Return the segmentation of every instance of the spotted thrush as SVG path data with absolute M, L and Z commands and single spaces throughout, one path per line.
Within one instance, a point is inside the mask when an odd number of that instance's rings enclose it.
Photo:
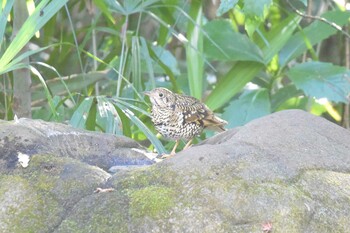
M 214 114 L 204 103 L 193 97 L 185 95 L 176 94 L 165 88 L 156 88 L 151 91 L 145 92 L 143 93 L 149 96 L 152 106 L 152 111 L 151 118 L 157 131 L 164 137 L 176 141 L 175 145 L 172 150 L 170 156 L 174 155 L 180 139 L 184 139 L 188 141 L 184 148 L 185 149 L 190 146 L 194 137 L 199 135 L 205 127 L 219 132 L 225 131 L 224 126 L 227 122 L 214 115 Z

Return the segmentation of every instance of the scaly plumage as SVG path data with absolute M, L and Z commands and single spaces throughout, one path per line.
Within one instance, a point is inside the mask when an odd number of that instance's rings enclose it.
M 143 93 L 149 96 L 152 104 L 152 112 L 151 117 L 157 131 L 165 137 L 172 140 L 176 140 L 176 143 L 171 153 L 171 155 L 175 154 L 175 151 L 180 139 L 184 139 L 189 140 L 184 149 L 190 146 L 193 138 L 201 133 L 204 128 L 209 128 L 216 131 L 224 131 L 224 126 L 227 122 L 214 115 L 214 113 L 203 103 L 193 97 L 185 95 L 176 94 L 165 88 L 156 88 L 151 91 Z

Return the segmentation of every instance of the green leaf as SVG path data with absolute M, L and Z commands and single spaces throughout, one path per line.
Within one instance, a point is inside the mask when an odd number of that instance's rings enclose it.
M 263 18 L 267 11 L 269 7 L 272 3 L 272 0 L 259 0 L 258 2 L 255 0 L 245 0 L 243 10 L 247 16 Z
M 155 84 L 155 80 L 154 73 L 151 56 L 150 56 L 146 40 L 142 37 L 140 37 L 141 47 L 141 55 L 143 59 L 141 60 L 145 62 L 147 72 L 149 77 L 149 80 L 151 84 L 151 89 L 153 89 L 156 87 Z
M 75 74 L 70 76 L 53 78 L 47 81 L 47 85 L 50 89 L 52 93 L 63 95 L 69 94 L 69 92 L 81 91 L 88 86 L 102 80 L 107 79 L 106 75 L 107 75 L 108 70 L 104 71 L 98 71 L 92 72 L 85 74 Z M 32 97 L 33 101 L 40 101 L 47 96 L 43 93 L 43 85 L 37 85 L 32 87 Z
M 266 64 L 270 62 L 276 54 L 278 54 L 286 45 L 289 41 L 292 36 L 295 29 L 299 26 L 298 22 L 302 19 L 301 18 L 300 16 L 291 15 L 288 17 L 280 23 L 270 31 L 264 33 L 264 37 L 268 41 L 268 45 L 261 37 L 257 42 L 258 45 L 262 48 Z
M 109 20 L 114 24 L 115 24 L 116 20 L 114 18 L 108 8 L 108 4 L 107 6 L 106 1 L 97 0 L 93 0 L 94 3 L 108 19 Z
M 216 14 L 217 16 L 221 16 L 233 8 L 237 4 L 238 0 L 221 0 L 220 3 L 218 10 L 217 8 L 217 12 Z
M 84 129 L 86 128 L 86 123 L 88 115 L 90 111 L 90 109 L 93 103 L 94 97 L 88 97 L 83 100 L 77 109 L 74 113 L 69 123 L 71 125 L 74 127 Z
M 268 90 L 264 88 L 261 89 L 245 91 L 237 100 L 232 101 L 228 107 L 226 108 L 224 113 L 222 117 L 229 122 L 227 127 L 231 128 L 243 125 L 252 120 L 269 114 L 271 113 L 271 109 L 269 95 Z
M 278 89 L 277 92 L 272 95 L 271 96 L 271 104 L 272 112 L 276 111 L 279 107 L 280 106 L 289 99 L 293 97 L 297 97 L 303 94 L 302 91 L 299 90 L 295 87 L 296 86 L 291 84 L 284 87 Z
M 8 16 L 11 10 L 14 3 L 14 0 L 7 0 L 5 4 L 6 4 L 3 9 L 1 5 L 0 8 L 1 11 L 0 16 L 0 45 L 2 44 L 4 37 L 4 35 L 6 27 Z M 2 4 L 2 1 L 1 2 Z
M 98 109 L 97 114 L 97 118 L 96 120 L 98 125 L 102 128 L 104 132 L 119 135 L 123 135 L 123 127 L 121 119 L 117 111 L 112 103 L 111 104 L 108 98 L 102 96 L 98 96 L 97 98 L 96 96 L 97 102 L 97 107 Z
M 283 67 L 290 61 L 295 58 L 299 56 L 307 50 L 307 44 L 309 43 L 311 46 L 319 43 L 330 36 L 338 32 L 336 29 L 325 23 L 317 20 L 299 32 L 292 36 L 280 53 L 279 60 L 280 66 Z M 321 16 L 328 20 L 335 23 L 340 26 L 343 26 L 347 24 L 350 16 L 350 11 L 339 11 L 335 11 L 327 12 Z
M 151 142 L 154 146 L 159 154 L 166 154 L 167 152 L 161 143 L 157 138 L 145 125 L 140 119 L 136 117 L 134 113 L 123 105 L 117 102 L 114 102 L 117 107 L 122 110 L 125 115 L 142 131 Z
M 39 4 L 35 9 L 31 16 L 26 20 L 9 46 L 1 57 L 0 60 L 0 74 L 6 66 L 21 50 L 35 34 L 38 31 L 44 26 L 46 22 L 50 20 L 52 16 L 58 12 L 69 0 L 57 0 L 53 1 L 47 0 L 42 0 Z M 41 13 L 43 10 L 44 14 Z
M 262 53 L 258 47 L 253 43 L 244 35 L 233 30 L 229 22 L 224 20 L 213 20 L 205 25 L 204 28 L 208 36 L 204 38 L 204 52 L 207 57 L 214 59 L 230 61 L 253 61 L 263 63 Z
M 239 62 L 223 77 L 212 92 L 207 98 L 206 103 L 212 110 L 214 110 L 220 107 L 226 103 L 235 95 L 242 90 L 245 85 L 254 78 L 257 73 L 265 66 L 261 64 L 253 62 Z
M 299 89 L 303 90 L 306 95 L 317 98 L 326 98 L 331 101 L 347 103 L 348 99 L 347 97 L 350 92 L 350 71 L 343 67 L 332 65 L 331 63 L 313 62 L 309 62 L 307 63 L 299 64 L 291 68 L 287 73 L 288 76 Z
M 207 98 L 206 102 L 209 107 L 214 110 L 224 105 L 235 95 L 250 81 L 259 73 L 264 66 L 263 64 L 254 62 L 246 61 L 240 61 L 235 64 L 233 68 L 223 77 L 219 81 L 216 87 Z M 264 58 L 266 63 L 269 63 L 274 56 L 278 53 L 288 40 L 297 26 L 299 21 L 300 17 L 296 16 L 290 16 L 277 26 L 263 36 L 268 40 L 269 44 L 266 45 L 263 40 L 260 40 L 256 43 L 263 48 Z M 281 35 L 281 31 L 285 32 Z
M 195 23 L 188 23 L 187 33 L 188 41 L 186 45 L 186 57 L 188 72 L 188 82 L 190 89 L 191 95 L 199 99 L 202 97 L 203 83 L 204 73 L 203 46 L 203 34 L 201 29 L 202 25 L 202 17 L 203 19 L 202 6 L 201 1 L 193 1 L 191 5 L 190 16 L 194 19 Z
M 171 72 L 175 75 L 180 75 L 180 70 L 179 72 L 177 61 L 173 54 L 171 53 L 167 50 L 162 47 L 158 46 L 152 46 L 152 49 L 155 54 L 157 57 L 156 61 L 162 63 L 160 64 L 159 64 L 162 68 L 161 70 L 160 67 L 155 66 L 155 71 L 159 73 L 163 73 L 163 67 L 162 65 L 164 65 L 169 68 Z
M 97 108 L 96 103 L 96 99 L 94 99 L 94 100 L 89 111 L 88 112 L 86 121 L 85 126 L 86 129 L 91 131 L 95 131 L 96 129 L 96 114 Z

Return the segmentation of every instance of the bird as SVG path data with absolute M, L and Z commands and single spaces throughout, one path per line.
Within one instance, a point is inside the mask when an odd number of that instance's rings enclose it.
M 203 103 L 199 100 L 191 96 L 174 93 L 166 88 L 159 87 L 149 91 L 145 91 L 144 94 L 148 96 L 152 105 L 151 118 L 155 128 L 164 138 L 172 140 L 176 142 L 170 154 L 168 155 L 163 155 L 163 158 L 170 157 L 175 155 L 177 146 L 178 146 L 181 139 L 188 140 L 183 150 L 184 150 L 191 146 L 193 138 L 197 136 L 206 128 L 220 132 L 226 131 L 224 127 L 227 123 L 226 121 L 214 115 L 214 113 Z

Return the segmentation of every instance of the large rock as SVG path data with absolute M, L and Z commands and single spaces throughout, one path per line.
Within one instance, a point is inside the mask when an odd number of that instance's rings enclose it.
M 33 154 L 26 169 L 15 164 L 17 155 L 1 152 L 1 156 L 0 197 L 0 232 L 162 232 L 258 232 L 267 231 L 272 228 L 273 232 L 347 232 L 350 227 L 350 142 L 350 132 L 326 120 L 298 110 L 290 110 L 276 113 L 254 121 L 242 127 L 227 131 L 211 138 L 197 146 L 188 149 L 165 161 L 141 168 L 126 170 L 120 170 L 112 176 L 105 171 L 111 162 L 91 162 L 92 153 L 67 153 L 63 155 L 59 151 L 67 151 L 65 144 L 59 145 L 59 150 L 45 146 L 41 146 L 51 155 Z M 83 132 L 91 138 L 91 144 L 96 146 L 95 151 L 104 150 L 98 146 L 105 145 L 100 140 L 101 134 Z M 15 136 L 9 127 L 6 132 L 9 136 L 3 133 L 4 122 L 0 127 L 0 143 Z M 114 188 L 114 192 L 92 193 L 96 187 Z M 40 123 L 60 128 L 66 126 L 40 122 Z M 42 143 L 49 143 L 50 139 L 43 139 Z M 120 147 L 126 149 L 137 145 Z M 72 135 L 77 130 L 70 129 Z M 8 149 L 16 146 L 8 144 Z M 134 161 L 143 161 L 141 157 Z M 30 137 L 26 140 L 34 142 Z

